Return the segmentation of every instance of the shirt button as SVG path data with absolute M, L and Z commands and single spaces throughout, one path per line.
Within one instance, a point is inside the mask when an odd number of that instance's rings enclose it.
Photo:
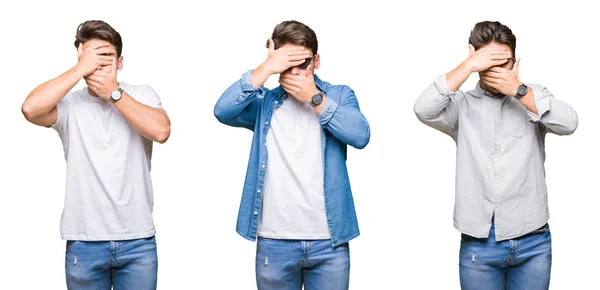
M 266 166 L 264 164 L 260 167 L 265 168 Z
M 269 123 L 268 120 L 265 124 L 266 125 L 270 124 Z
M 254 211 L 254 214 L 255 216 L 258 215 L 258 211 Z
M 278 101 L 277 100 L 273 103 L 278 104 Z
M 260 188 L 258 191 L 257 189 L 257 193 L 261 193 L 261 192 Z

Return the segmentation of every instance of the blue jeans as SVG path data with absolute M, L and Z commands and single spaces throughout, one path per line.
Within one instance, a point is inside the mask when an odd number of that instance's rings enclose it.
M 257 243 L 256 266 L 256 275 L 258 290 L 265 290 L 275 289 L 280 290 L 301 290 L 304 283 L 304 290 L 318 290 L 322 289 L 333 290 L 342 289 L 347 290 L 349 286 L 349 276 L 350 266 L 349 247 L 348 242 L 332 248 L 331 240 L 286 240 L 268 239 L 259 237 Z
M 156 289 L 157 281 L 157 257 L 155 236 L 136 240 L 91 242 L 83 241 L 67 241 L 65 265 L 67 285 L 68 289 L 110 290 L 112 285 L 114 290 L 123 290 L 134 289 L 139 290 Z
M 513 290 L 547 290 L 549 287 L 552 255 L 551 250 L 551 236 L 549 226 L 547 225 L 529 234 L 513 239 L 496 242 L 493 221 L 489 237 L 485 239 L 479 239 L 463 234 L 461 243 L 459 267 L 461 288 L 465 290 L 475 289 L 498 290 L 508 289 Z

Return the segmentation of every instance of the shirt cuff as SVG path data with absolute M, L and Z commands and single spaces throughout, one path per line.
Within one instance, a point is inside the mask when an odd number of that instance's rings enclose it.
M 264 86 L 262 87 L 253 87 L 252 84 L 252 75 L 253 69 L 252 69 L 243 74 L 241 79 L 241 83 L 243 92 L 247 93 L 251 93 L 249 94 L 244 94 L 239 97 L 244 99 L 240 101 L 246 100 L 245 99 L 252 93 L 257 93 L 256 97 L 259 98 L 263 98 L 265 94 Z
M 338 107 L 338 105 L 332 98 L 328 97 L 327 97 L 323 105 L 320 116 L 319 117 L 319 123 L 323 126 L 325 126 L 333 116 Z
M 534 96 L 534 103 L 538 112 L 538 114 L 537 115 L 529 111 L 527 111 L 531 122 L 538 122 L 544 114 L 550 110 L 550 98 L 549 98 L 540 91 L 532 89 Z
M 456 94 L 458 92 L 450 92 L 446 81 L 446 74 L 444 74 L 437 77 L 434 82 L 437 89 L 439 93 L 445 96 L 452 96 Z

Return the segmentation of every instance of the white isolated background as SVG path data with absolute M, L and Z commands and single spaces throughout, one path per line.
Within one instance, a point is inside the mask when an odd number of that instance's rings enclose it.
M 330 83 L 350 85 L 355 91 L 362 110 L 371 124 L 371 143 L 363 150 L 349 149 L 348 166 L 362 235 L 351 242 L 351 289 L 459 289 L 458 256 L 460 235 L 453 227 L 455 146 L 451 138 L 420 123 L 413 113 L 414 101 L 436 76 L 450 71 L 467 56 L 467 40 L 474 23 L 484 20 L 498 20 L 510 27 L 517 36 L 517 57 L 521 57 L 521 81 L 545 84 L 554 95 L 572 105 L 579 114 L 580 126 L 574 135 L 565 137 L 548 135 L 546 168 L 553 240 L 553 261 L 551 289 L 590 289 L 598 287 L 598 203 L 599 147 L 597 109 L 600 105 L 597 87 L 600 67 L 597 10 L 588 1 L 412 1 L 404 3 L 393 1 L 168 1 L 5 1 L 0 4 L 0 78 L 2 93 L 0 116 L 3 130 L 0 154 L 0 207 L 1 289 L 66 289 L 64 274 L 65 242 L 60 239 L 59 222 L 64 200 L 65 168 L 62 146 L 55 131 L 30 124 L 21 116 L 20 107 L 27 94 L 41 83 L 64 72 L 76 63 L 76 50 L 73 44 L 76 26 L 87 19 L 104 19 L 123 35 L 124 70 L 119 72 L 119 81 L 149 84 L 158 92 L 172 121 L 172 135 L 166 144 L 154 146 L 152 174 L 155 192 L 155 208 L 159 262 L 158 289 L 256 289 L 254 272 L 255 244 L 236 235 L 235 226 L 252 136 L 250 131 L 224 126 L 213 117 L 213 107 L 222 92 L 248 70 L 256 67 L 266 56 L 265 42 L 278 22 L 293 19 L 306 23 L 317 32 L 322 67 L 316 73 Z M 478 78 L 474 74 L 461 89 L 471 90 Z M 267 83 L 271 87 L 277 84 L 275 76 Z

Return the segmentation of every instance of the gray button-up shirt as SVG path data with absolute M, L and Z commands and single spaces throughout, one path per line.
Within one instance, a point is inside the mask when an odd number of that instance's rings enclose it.
M 528 111 L 518 100 L 511 96 L 495 97 L 482 90 L 478 83 L 475 89 L 467 92 L 449 92 L 445 75 L 441 75 L 426 89 L 416 102 L 414 110 L 419 120 L 427 125 L 451 136 L 457 145 L 454 221 L 454 225 L 460 232 L 479 238 L 488 238 L 492 216 L 494 216 L 496 241 L 501 241 L 521 236 L 542 227 L 549 219 L 544 163 L 545 159 L 544 139 L 547 132 L 559 135 L 569 135 L 576 130 L 578 123 L 577 115 L 574 109 L 564 102 L 557 99 L 543 86 L 535 84 L 527 84 L 533 91 L 538 115 Z

